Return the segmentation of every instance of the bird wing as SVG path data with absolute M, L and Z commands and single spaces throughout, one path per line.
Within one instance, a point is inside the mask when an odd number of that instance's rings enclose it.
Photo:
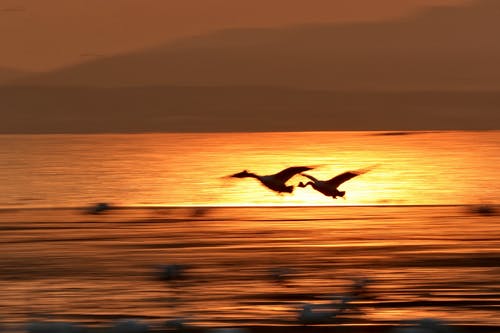
M 310 175 L 302 173 L 300 174 L 305 177 L 306 177 L 314 182 L 315 182 L 319 181 L 314 177 Z
M 286 169 L 285 169 L 278 173 L 274 175 L 274 179 L 275 178 L 283 182 L 287 182 L 290 178 L 299 173 L 314 169 L 311 167 L 303 166 L 299 166 L 297 167 L 290 167 Z
M 351 179 L 352 178 L 365 173 L 369 170 L 358 170 L 356 171 L 348 171 L 338 175 L 334 177 L 327 181 L 325 182 L 329 185 L 336 188 L 343 183 Z

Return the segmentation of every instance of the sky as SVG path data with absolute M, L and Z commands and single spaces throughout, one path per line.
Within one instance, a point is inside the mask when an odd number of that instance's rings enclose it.
M 182 37 L 202 34 L 221 29 L 237 27 L 270 27 L 312 23 L 367 21 L 380 21 L 402 17 L 427 6 L 456 5 L 471 2 L 467 0 L 265 0 L 0 0 L 0 39 L 2 50 L 0 54 L 0 67 L 26 71 L 47 71 L 86 61 L 93 58 L 129 52 L 140 49 L 161 45 Z

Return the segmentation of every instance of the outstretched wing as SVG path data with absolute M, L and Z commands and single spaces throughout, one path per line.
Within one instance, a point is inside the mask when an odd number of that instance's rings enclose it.
M 315 182 L 319 181 L 314 177 L 310 175 L 302 173 L 300 174 L 305 177 L 306 177 L 314 182 Z
M 278 173 L 274 175 L 274 179 L 275 178 L 283 182 L 287 182 L 290 178 L 299 173 L 314 169 L 311 167 L 303 166 L 299 166 L 297 167 L 290 167 L 286 169 L 285 169 Z
M 359 175 L 366 173 L 368 170 L 364 169 L 362 170 L 352 171 L 348 171 L 338 175 L 327 181 L 325 182 L 329 185 L 335 188 L 339 186 L 343 183 Z

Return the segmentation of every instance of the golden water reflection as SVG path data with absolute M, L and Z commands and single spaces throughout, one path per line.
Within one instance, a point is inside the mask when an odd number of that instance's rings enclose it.
M 0 166 L 4 195 L 0 200 L 0 207 L 78 207 L 94 202 L 109 202 L 121 206 L 154 205 L 167 206 L 324 205 L 399 205 L 496 203 L 500 201 L 500 178 L 496 169 L 500 162 L 500 132 L 410 132 L 405 135 L 383 135 L 379 132 L 234 133 L 216 134 L 177 134 L 0 136 Z M 328 179 L 347 170 L 355 170 L 377 165 L 372 171 L 352 179 L 341 185 L 339 189 L 347 191 L 346 200 L 328 198 L 310 188 L 296 188 L 293 194 L 280 196 L 259 184 L 255 179 L 228 179 L 222 177 L 247 169 L 258 174 L 272 174 L 293 165 L 317 166 L 310 174 L 320 179 Z M 303 178 L 296 176 L 289 183 L 296 186 Z

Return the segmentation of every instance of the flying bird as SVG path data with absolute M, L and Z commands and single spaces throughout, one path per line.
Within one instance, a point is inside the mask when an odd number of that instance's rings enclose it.
M 298 166 L 294 167 L 290 167 L 283 170 L 278 173 L 270 175 L 265 175 L 263 176 L 252 173 L 247 170 L 228 176 L 234 178 L 254 178 L 258 180 L 265 186 L 271 190 L 276 192 L 280 194 L 284 192 L 289 193 L 293 192 L 294 187 L 290 185 L 286 185 L 286 182 L 295 175 L 313 169 L 312 167 L 304 166 Z
M 302 176 L 306 177 L 311 180 L 305 184 L 301 182 L 297 185 L 302 188 L 303 188 L 309 185 L 314 189 L 326 196 L 332 197 L 334 200 L 337 197 L 344 197 L 346 191 L 339 191 L 338 188 L 341 184 L 359 175 L 363 174 L 367 172 L 372 169 L 362 169 L 360 170 L 352 171 L 348 171 L 338 175 L 330 179 L 325 181 L 319 180 L 312 176 L 307 174 L 301 173 Z

